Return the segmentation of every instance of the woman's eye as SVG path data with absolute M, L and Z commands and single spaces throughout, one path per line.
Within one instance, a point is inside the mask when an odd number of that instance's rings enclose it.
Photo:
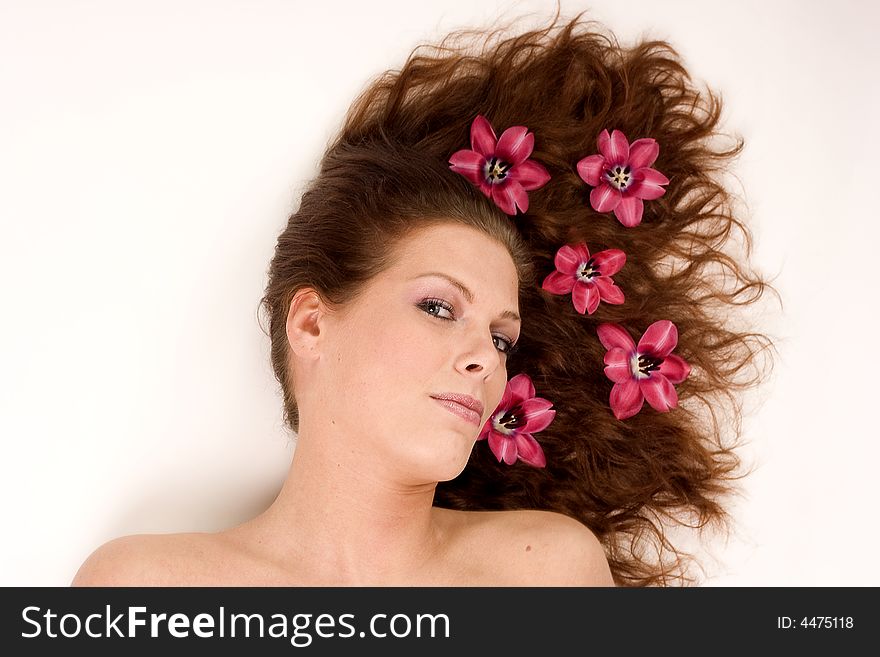
M 452 306 L 446 302 L 438 299 L 426 299 L 417 306 L 431 316 L 441 319 L 448 320 L 454 320 L 454 310 Z M 496 341 L 496 347 L 498 351 L 508 356 L 516 352 L 517 346 L 512 341 L 501 335 L 494 335 L 492 339 Z M 444 311 L 450 314 L 448 317 L 442 314 Z
M 512 342 L 506 338 L 497 335 L 492 337 L 504 346 L 498 350 L 509 356 L 513 352 L 514 346 Z
M 448 303 L 435 299 L 429 299 L 424 301 L 419 306 L 428 314 L 443 319 L 454 319 L 453 308 Z M 453 317 L 446 317 L 441 314 L 445 310 Z
M 504 338 L 499 335 L 493 335 L 492 338 L 496 340 L 495 345 L 501 353 L 506 354 L 510 354 L 510 348 L 514 345 L 506 338 Z

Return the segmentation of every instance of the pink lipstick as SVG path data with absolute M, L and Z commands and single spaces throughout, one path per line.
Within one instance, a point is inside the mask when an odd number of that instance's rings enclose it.
M 481 425 L 483 410 L 483 404 L 472 396 L 455 393 L 446 393 L 431 396 L 452 413 L 478 426 Z

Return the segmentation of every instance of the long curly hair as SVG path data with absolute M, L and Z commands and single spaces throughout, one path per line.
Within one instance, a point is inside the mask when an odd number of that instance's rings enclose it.
M 463 510 L 541 509 L 565 513 L 591 528 L 603 544 L 618 586 L 676 585 L 694 581 L 688 570 L 695 559 L 669 539 L 670 524 L 693 529 L 730 527 L 732 518 L 723 504 L 744 474 L 736 450 L 742 437 L 742 392 L 761 383 L 766 372 L 759 357 L 774 346 L 770 338 L 743 325 L 741 307 L 756 302 L 771 286 L 748 265 L 752 237 L 721 177 L 744 146 L 740 136 L 723 148 L 718 127 L 722 105 L 716 92 L 695 88 L 676 49 L 663 40 L 644 40 L 626 49 L 600 25 L 579 16 L 562 22 L 558 12 L 549 25 L 510 36 L 503 29 L 459 31 L 437 44 L 416 46 L 403 66 L 376 77 L 351 106 L 341 131 L 325 151 L 319 171 L 278 240 L 263 301 L 269 317 L 273 368 L 283 390 L 286 422 L 296 432 L 298 421 L 284 322 L 294 293 L 305 285 L 316 289 L 329 304 L 341 304 L 355 297 L 365 282 L 388 265 L 389 246 L 414 229 L 439 221 L 458 221 L 479 228 L 508 246 L 520 274 L 521 335 L 516 353 L 508 360 L 508 374 L 529 373 L 540 396 L 552 401 L 557 412 L 553 424 L 536 436 L 546 454 L 547 468 L 499 464 L 483 441 L 477 444 L 462 475 L 437 486 L 434 505 Z M 663 414 L 648 408 L 625 420 L 616 420 L 608 404 L 612 381 L 604 374 L 604 353 L 595 329 L 602 322 L 617 322 L 636 337 L 658 319 L 671 320 L 679 329 L 677 353 L 693 367 L 690 376 L 678 386 L 679 406 Z M 529 212 L 508 218 L 461 176 L 448 169 L 449 155 L 468 146 L 470 124 L 481 113 L 497 128 L 526 125 L 537 137 L 532 158 L 546 165 L 552 180 L 529 196 Z M 625 229 L 612 215 L 595 213 L 588 201 L 590 188 L 576 175 L 576 161 L 596 151 L 596 137 L 605 128 L 622 130 L 629 138 L 651 137 L 661 144 L 655 167 L 671 180 L 663 197 L 646 203 L 641 225 Z M 615 247 L 627 253 L 627 263 L 614 280 L 627 293 L 624 305 L 602 304 L 593 315 L 579 315 L 568 298 L 541 290 L 540 281 L 553 270 L 558 247 L 585 241 L 592 251 Z

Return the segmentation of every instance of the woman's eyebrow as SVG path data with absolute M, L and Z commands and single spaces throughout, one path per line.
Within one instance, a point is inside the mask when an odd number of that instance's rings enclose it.
M 444 278 L 461 291 L 469 303 L 473 303 L 474 296 L 470 289 L 465 286 L 462 282 L 447 274 L 440 272 L 428 272 L 419 275 L 410 280 L 431 276 Z M 513 319 L 517 321 L 521 321 L 521 317 L 515 312 L 511 310 L 506 310 L 501 313 L 500 317 Z

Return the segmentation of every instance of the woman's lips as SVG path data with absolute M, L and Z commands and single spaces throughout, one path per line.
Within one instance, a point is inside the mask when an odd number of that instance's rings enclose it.
M 468 421 L 477 426 L 480 426 L 482 417 L 477 412 L 451 400 L 433 398 L 439 403 L 452 413 Z

